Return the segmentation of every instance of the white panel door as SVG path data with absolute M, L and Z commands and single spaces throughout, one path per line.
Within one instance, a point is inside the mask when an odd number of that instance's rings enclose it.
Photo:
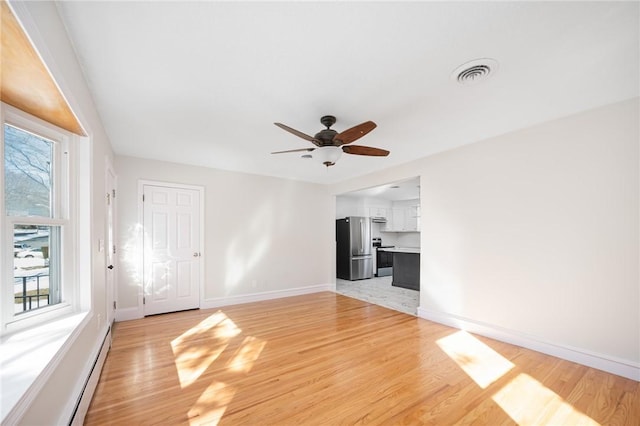
M 144 273 L 144 316 L 149 315 L 198 308 L 199 304 L 200 271 L 201 265 L 200 244 L 200 192 L 192 189 L 151 185 L 143 185 Z

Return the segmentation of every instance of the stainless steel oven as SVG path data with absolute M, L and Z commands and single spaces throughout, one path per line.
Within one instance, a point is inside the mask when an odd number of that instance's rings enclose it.
M 386 248 L 393 248 L 394 246 L 388 246 L 383 245 L 380 238 L 373 238 L 372 243 L 374 250 L 374 275 L 377 277 L 388 276 L 392 275 L 393 271 L 393 254 L 384 250 Z

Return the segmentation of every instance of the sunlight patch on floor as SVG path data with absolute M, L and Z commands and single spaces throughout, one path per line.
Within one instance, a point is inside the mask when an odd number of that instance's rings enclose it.
M 197 381 L 211 378 L 203 375 L 228 347 L 233 338 L 240 335 L 242 331 L 223 311 L 217 311 L 173 340 L 171 343 L 181 388 L 195 385 Z M 213 381 L 202 393 L 187 413 L 190 425 L 215 425 L 221 420 L 229 404 L 233 400 L 237 389 L 222 382 Z M 227 370 L 236 373 L 249 373 L 267 343 L 266 341 L 252 336 L 246 336 L 234 354 L 225 366 Z
M 497 392 L 492 398 L 516 423 L 523 425 L 600 425 L 596 421 L 578 411 L 551 390 L 527 374 L 520 374 Z
M 484 389 L 497 380 L 513 368 L 514 364 L 470 334 L 462 330 L 440 339 L 436 342 L 441 349 L 468 375 L 482 388 Z
M 236 389 L 222 382 L 213 381 L 200 396 L 196 402 L 188 412 L 189 422 L 191 426 L 200 425 L 214 425 L 218 424 L 225 412 L 227 407 L 232 400 L 236 392 Z
M 191 385 L 197 386 L 197 380 L 210 380 L 211 375 L 203 375 L 228 347 L 234 337 L 241 335 L 242 331 L 223 311 L 217 311 L 170 342 L 175 360 L 175 364 L 182 390 Z M 202 393 L 187 413 L 190 425 L 215 425 L 220 421 L 237 390 L 235 387 L 214 380 Z M 225 368 L 232 373 L 249 373 L 266 345 L 267 341 L 251 336 L 246 336 L 230 360 L 226 363 Z
M 521 373 L 493 395 L 492 400 L 517 423 L 521 425 L 600 425 L 592 419 L 578 411 L 554 392 L 527 374 Z M 461 330 L 436 341 L 439 347 L 468 375 L 482 388 L 484 389 L 509 372 L 515 365 L 488 346 L 470 334 Z
M 226 366 L 232 371 L 248 373 L 249 372 L 260 355 L 266 343 L 266 341 L 248 335 L 244 340 L 241 346 Z
M 175 362 L 181 387 L 183 389 L 194 383 L 218 357 L 224 350 L 227 345 L 225 344 L 212 349 L 200 348 L 187 349 L 176 356 Z
M 181 387 L 184 388 L 194 383 L 220 355 L 227 347 L 230 339 L 240 334 L 242 330 L 229 318 L 222 311 L 218 311 L 170 342 L 175 359 L 175 363 Z
M 188 339 L 193 336 L 204 332 L 216 326 L 228 318 L 221 310 L 216 312 L 200 322 L 199 324 L 191 328 L 183 333 L 178 337 L 174 339 L 171 343 L 173 347 L 181 345 Z

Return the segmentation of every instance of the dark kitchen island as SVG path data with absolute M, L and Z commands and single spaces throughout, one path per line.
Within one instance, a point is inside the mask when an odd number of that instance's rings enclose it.
M 393 253 L 393 274 L 392 285 L 395 286 L 420 291 L 420 248 L 390 248 L 385 250 Z

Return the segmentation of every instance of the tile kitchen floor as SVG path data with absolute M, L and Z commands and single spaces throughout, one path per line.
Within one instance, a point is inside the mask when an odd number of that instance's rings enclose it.
M 379 305 L 415 316 L 417 312 L 417 308 L 419 304 L 419 291 L 395 287 L 391 285 L 392 279 L 390 276 L 354 281 L 336 279 L 336 292 L 349 297 Z

